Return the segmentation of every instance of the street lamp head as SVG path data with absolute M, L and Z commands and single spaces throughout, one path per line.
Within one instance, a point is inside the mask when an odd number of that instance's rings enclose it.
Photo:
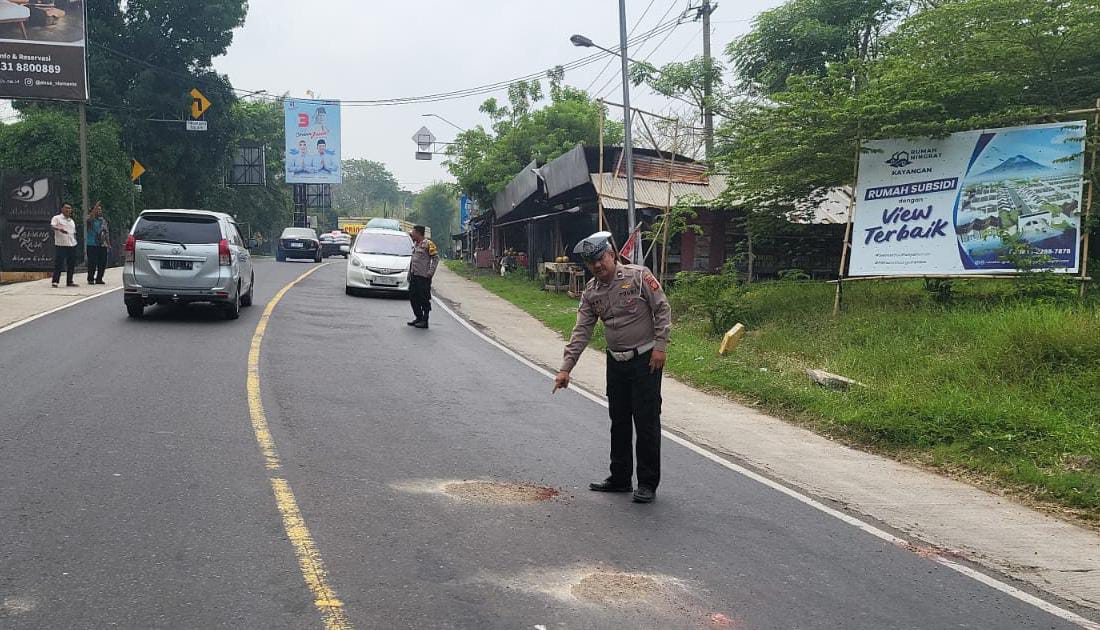
M 582 35 L 575 34 L 570 37 L 570 41 L 572 42 L 574 46 L 581 47 L 594 47 L 594 42 L 590 39 Z

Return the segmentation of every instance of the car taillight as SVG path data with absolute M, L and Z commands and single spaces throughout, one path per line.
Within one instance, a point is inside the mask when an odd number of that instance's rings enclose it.
M 224 266 L 230 266 L 232 263 L 232 259 L 228 241 L 225 239 L 221 239 L 218 247 L 219 251 L 219 265 Z
M 134 262 L 135 258 L 136 240 L 134 235 L 130 234 L 127 238 L 124 249 L 125 253 L 125 257 L 124 258 L 125 262 Z

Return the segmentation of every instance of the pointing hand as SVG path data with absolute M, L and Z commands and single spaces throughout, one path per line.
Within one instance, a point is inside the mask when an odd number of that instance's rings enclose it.
M 552 393 L 556 393 L 560 389 L 567 389 L 571 381 L 569 372 L 561 371 L 555 376 L 555 384 Z

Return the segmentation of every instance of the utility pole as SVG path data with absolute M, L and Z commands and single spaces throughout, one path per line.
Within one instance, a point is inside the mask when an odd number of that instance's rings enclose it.
M 90 209 L 89 180 L 87 126 L 86 105 L 84 101 L 79 103 L 79 133 L 81 173 L 82 205 L 82 219 L 87 231 L 87 220 Z M 82 248 L 85 264 L 87 264 L 87 236 L 85 233 Z
M 711 24 L 710 17 L 717 5 L 712 5 L 710 0 L 702 0 L 702 5 L 700 12 L 703 25 L 703 50 L 705 74 L 704 89 L 704 106 L 703 110 L 705 145 L 705 157 L 708 162 L 713 158 L 714 146 L 713 107 L 712 101 L 713 87 L 713 79 L 711 45 Z
M 626 169 L 627 201 L 627 240 L 632 239 L 635 227 L 636 213 L 634 170 L 632 132 L 633 119 L 630 98 L 630 92 L 628 41 L 625 0 L 619 0 L 620 29 L 620 54 L 622 66 L 623 99 L 624 111 L 624 158 Z M 640 242 L 631 253 L 632 263 L 640 263 Z

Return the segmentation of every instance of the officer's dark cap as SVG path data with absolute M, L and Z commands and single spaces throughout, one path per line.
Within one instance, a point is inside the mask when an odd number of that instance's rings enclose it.
M 579 255 L 584 260 L 588 262 L 592 262 L 601 258 L 605 253 L 611 249 L 611 245 L 610 241 L 611 235 L 609 232 L 598 232 L 578 242 L 574 249 L 574 253 Z

